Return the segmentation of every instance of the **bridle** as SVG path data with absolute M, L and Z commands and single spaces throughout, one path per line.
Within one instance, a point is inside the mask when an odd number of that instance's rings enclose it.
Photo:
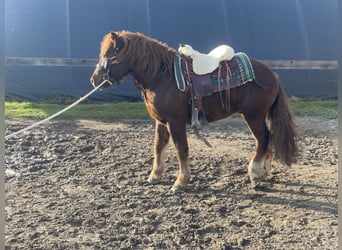
M 100 71 L 104 73 L 104 76 L 103 74 L 102 79 L 108 83 L 110 84 L 108 85 L 113 85 L 115 80 L 111 79 L 110 74 L 111 68 L 115 59 L 113 57 L 111 58 L 107 58 L 103 59 L 105 60 L 104 66 L 103 66 L 98 63 L 96 66 L 99 70 Z
M 110 58 L 104 57 L 104 64 L 103 66 L 98 63 L 96 66 L 96 68 L 104 74 L 102 77 L 103 81 L 107 82 L 109 85 L 113 85 L 115 81 L 111 78 L 110 73 L 112 65 L 116 62 L 121 49 L 122 49 L 123 45 L 123 43 L 122 39 L 118 39 L 118 41 L 117 45 L 114 49 L 114 53 L 112 57 Z

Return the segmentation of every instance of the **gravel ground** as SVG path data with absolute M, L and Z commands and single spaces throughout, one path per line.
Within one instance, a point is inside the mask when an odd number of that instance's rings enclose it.
M 254 139 L 241 118 L 232 118 L 215 123 L 203 128 L 201 132 L 214 147 L 210 149 L 195 137 L 190 129 L 188 133 L 192 179 L 186 191 L 176 194 L 169 191 L 175 179 L 178 165 L 172 145 L 168 146 L 166 157 L 167 168 L 161 183 L 149 186 L 147 180 L 152 163 L 152 147 L 154 132 L 154 123 L 150 121 L 125 121 L 99 122 L 82 120 L 72 121 L 57 120 L 6 141 L 6 174 L 5 178 L 6 206 L 6 249 L 337 249 L 337 219 L 338 215 L 337 200 L 338 181 L 337 176 L 337 120 L 326 120 L 306 117 L 296 119 L 302 136 L 300 141 L 301 155 L 298 163 L 289 168 L 273 162 L 272 178 L 259 189 L 251 189 L 247 174 L 247 167 L 254 148 Z M 31 124 L 31 120 L 6 120 L 7 134 Z

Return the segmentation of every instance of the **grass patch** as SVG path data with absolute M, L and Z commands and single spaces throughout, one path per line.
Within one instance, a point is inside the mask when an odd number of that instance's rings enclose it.
M 329 119 L 337 119 L 338 115 L 338 101 L 336 100 L 312 100 L 308 101 L 292 101 L 289 103 L 292 110 L 296 116 L 304 116 L 319 117 Z
M 124 119 L 149 119 L 149 116 L 143 103 L 120 103 L 112 104 L 106 103 L 104 104 L 81 104 L 76 106 L 62 114 L 56 119 L 78 119 L 101 120 Z M 42 103 L 20 102 L 5 102 L 5 118 L 10 118 L 21 117 L 43 119 L 61 110 L 68 105 L 54 104 Z
M 145 107 L 144 103 L 140 102 L 136 103 L 130 103 L 125 102 L 121 103 L 112 104 L 108 103 L 94 104 L 83 104 L 77 105 L 60 116 L 56 119 L 78 119 L 101 120 L 126 119 L 150 119 Z M 5 102 L 5 118 L 17 118 L 21 117 L 41 119 L 45 118 L 65 108 L 67 105 L 43 103 L 25 102 Z M 306 116 L 319 117 L 329 119 L 337 119 L 338 107 L 337 100 L 314 100 L 306 101 L 298 100 L 290 102 L 290 107 L 296 116 Z

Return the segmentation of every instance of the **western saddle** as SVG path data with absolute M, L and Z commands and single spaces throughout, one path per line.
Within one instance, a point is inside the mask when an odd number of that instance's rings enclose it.
M 235 52 L 230 46 L 226 45 L 221 45 L 215 48 L 207 54 L 201 53 L 194 49 L 189 45 L 185 44 L 181 44 L 178 50 L 180 54 L 190 57 L 192 60 L 193 70 L 195 74 L 201 75 L 208 74 L 212 72 L 217 69 L 222 61 L 230 61 L 234 56 Z
M 207 54 L 201 53 L 193 49 L 190 45 L 186 45 L 181 44 L 178 50 L 182 58 L 182 66 L 186 80 L 190 84 L 191 100 L 191 125 L 198 128 L 201 124 L 205 124 L 207 123 L 203 109 L 202 102 L 202 97 L 208 96 L 217 91 L 227 90 L 227 96 L 230 95 L 229 88 L 229 67 L 227 62 L 232 60 L 235 54 L 234 49 L 227 45 L 220 45 Z M 229 96 L 228 96 L 226 105 L 223 102 L 223 98 L 221 95 L 221 101 L 222 107 L 229 109 Z M 212 77 L 216 77 L 218 83 L 215 87 L 212 83 Z

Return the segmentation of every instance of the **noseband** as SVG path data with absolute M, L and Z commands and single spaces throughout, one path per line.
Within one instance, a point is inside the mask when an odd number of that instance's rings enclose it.
M 98 63 L 96 66 L 104 75 L 103 75 L 102 79 L 111 85 L 113 85 L 115 81 L 112 78 L 111 80 L 110 74 L 111 68 L 113 64 L 116 60 L 119 54 L 122 47 L 123 47 L 123 41 L 119 37 L 117 46 L 114 48 L 114 52 L 112 57 L 110 58 L 104 57 L 104 60 L 105 62 L 103 66 Z
M 111 85 L 113 85 L 114 81 L 111 79 L 110 74 L 111 68 L 113 64 L 114 58 L 109 58 L 111 59 L 105 58 L 105 62 L 104 66 L 103 66 L 98 63 L 96 66 L 99 70 L 100 71 L 104 73 L 102 79 L 107 82 Z

